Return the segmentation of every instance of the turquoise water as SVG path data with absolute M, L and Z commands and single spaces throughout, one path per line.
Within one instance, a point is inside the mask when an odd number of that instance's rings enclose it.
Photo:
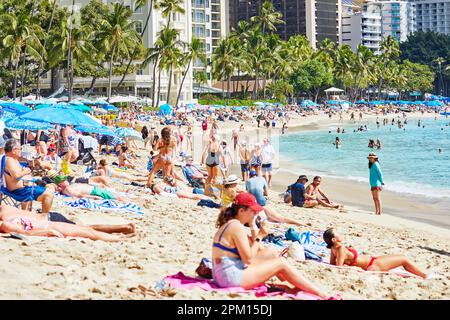
M 299 132 L 281 136 L 280 141 L 280 155 L 292 161 L 307 173 L 318 173 L 322 175 L 364 182 L 368 184 L 368 162 L 366 158 L 370 151 L 378 154 L 386 189 L 404 194 L 418 195 L 433 198 L 441 198 L 450 199 L 450 118 L 441 117 L 437 119 L 421 119 L 421 128 L 417 124 L 417 119 L 409 119 L 403 130 L 398 128 L 397 124 L 391 125 L 392 115 L 387 125 L 383 126 L 380 116 L 380 128 L 376 127 L 375 120 L 365 123 L 369 130 L 365 132 L 353 132 L 359 124 L 339 124 L 331 125 L 325 130 L 306 132 Z M 381 139 L 382 145 L 382 150 L 372 149 L 367 147 L 369 139 Z M 341 138 L 342 146 L 337 150 L 333 144 L 337 135 Z M 345 134 L 336 134 L 337 127 L 345 128 Z M 442 153 L 438 153 L 438 148 L 443 149 Z

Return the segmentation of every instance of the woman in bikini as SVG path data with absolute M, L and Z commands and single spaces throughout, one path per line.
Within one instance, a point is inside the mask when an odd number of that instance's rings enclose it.
M 258 174 L 258 176 L 261 176 L 262 153 L 262 152 L 261 148 L 259 144 L 255 144 L 253 149 L 251 153 L 251 157 L 250 162 L 251 170 L 255 170 Z
M 54 213 L 48 215 L 37 215 L 27 211 L 22 210 L 9 206 L 4 205 L 0 207 L 0 232 L 5 233 L 9 233 L 14 232 L 30 236 L 40 236 L 64 238 L 65 237 L 76 237 L 87 238 L 93 240 L 100 240 L 112 242 L 122 241 L 135 235 L 135 228 L 134 224 L 115 226 L 106 225 L 90 226 L 77 225 L 60 215 L 58 216 Z M 51 221 L 50 219 L 58 220 L 62 222 Z M 110 233 L 123 233 L 119 235 Z
M 218 141 L 218 135 L 212 135 L 210 139 L 209 143 L 205 148 L 202 155 L 201 165 L 206 164 L 208 177 L 205 186 L 205 195 L 212 195 L 212 186 L 216 184 L 216 179 L 219 172 L 219 166 L 220 162 L 225 163 L 224 155 L 223 150 Z M 206 154 L 206 159 L 204 158 Z
M 252 232 L 252 238 L 248 237 L 244 224 L 252 226 L 255 215 L 263 209 L 258 205 L 254 196 L 245 192 L 239 194 L 230 207 L 222 209 L 216 223 L 218 229 L 214 237 L 212 252 L 213 264 L 212 273 L 215 281 L 219 287 L 239 287 L 250 289 L 263 283 L 276 276 L 283 281 L 287 281 L 299 289 L 319 296 L 323 299 L 330 298 L 327 294 L 313 284 L 289 264 L 285 258 L 273 255 L 273 251 L 262 248 L 260 241 L 269 233 L 263 223 L 258 233 Z
M 192 135 L 193 137 L 192 127 L 189 125 L 187 128 L 186 133 L 185 131 L 186 138 L 187 150 L 189 150 L 193 151 L 193 144 Z
M 164 127 L 161 131 L 161 138 L 158 140 L 153 149 L 155 151 L 159 151 L 159 156 L 154 160 L 153 164 L 153 168 L 148 177 L 147 183 L 147 187 L 151 187 L 154 177 L 159 170 L 163 169 L 163 176 L 167 176 L 169 175 L 177 178 L 174 172 L 174 165 L 172 157 L 173 157 L 173 152 L 176 147 L 177 143 L 170 127 Z
M 115 169 L 110 168 L 105 159 L 101 159 L 97 167 L 97 175 L 101 177 L 114 178 L 126 179 L 130 181 L 141 181 L 139 182 L 147 181 L 147 177 L 142 177 L 130 175 L 128 172 L 120 172 L 113 170 Z
M 422 271 L 411 261 L 405 255 L 386 255 L 375 257 L 371 257 L 363 255 L 358 255 L 357 251 L 353 248 L 344 246 L 342 242 L 343 241 L 343 237 L 331 228 L 324 231 L 323 238 L 327 245 L 327 248 L 331 249 L 330 264 L 338 266 L 348 265 L 349 266 L 356 266 L 367 271 L 388 271 L 398 267 L 402 267 L 409 272 L 425 279 L 431 278 L 432 274 L 427 275 Z

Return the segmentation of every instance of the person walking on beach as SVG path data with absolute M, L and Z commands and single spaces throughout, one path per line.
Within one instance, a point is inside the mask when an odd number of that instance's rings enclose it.
M 216 179 L 219 172 L 219 165 L 222 160 L 222 163 L 226 163 L 224 157 L 224 153 L 222 148 L 218 140 L 219 139 L 218 135 L 213 135 L 210 139 L 208 144 L 203 151 L 202 156 L 201 165 L 206 164 L 208 175 L 205 187 L 205 195 L 209 196 L 212 192 L 212 186 L 216 184 Z
M 380 193 L 382 190 L 382 186 L 384 183 L 377 155 L 374 153 L 370 153 L 368 157 L 369 161 L 369 167 L 370 177 L 369 177 L 371 189 L 372 196 L 374 201 L 375 209 L 375 215 L 381 215 L 381 206 Z
M 269 188 L 271 187 L 272 175 L 272 166 L 273 160 L 275 157 L 275 151 L 273 147 L 269 142 L 269 138 L 264 138 L 263 140 L 262 155 L 262 172 L 263 176 L 266 181 Z
M 202 128 L 203 136 L 206 132 L 208 127 L 207 121 L 205 118 L 202 123 Z

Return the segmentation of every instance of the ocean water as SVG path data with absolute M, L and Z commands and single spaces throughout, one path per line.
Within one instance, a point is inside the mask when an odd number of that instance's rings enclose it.
M 409 119 L 403 130 L 398 128 L 397 123 L 391 125 L 392 115 L 387 125 L 383 126 L 380 116 L 380 128 L 376 127 L 375 120 L 364 122 L 369 130 L 364 132 L 353 132 L 360 124 L 347 124 L 337 123 L 324 130 L 294 133 L 281 136 L 279 142 L 280 158 L 288 159 L 307 174 L 317 173 L 324 176 L 341 178 L 368 183 L 369 173 L 367 155 L 371 152 L 377 153 L 383 174 L 385 189 L 405 194 L 450 200 L 450 119 L 442 116 L 437 118 L 421 119 L 421 127 L 418 127 L 418 119 Z M 382 145 L 382 150 L 368 148 L 369 139 L 381 139 Z M 333 144 L 337 135 L 343 144 L 338 150 Z M 336 134 L 337 127 L 345 128 L 345 133 Z M 440 147 L 443 153 L 437 152 Z

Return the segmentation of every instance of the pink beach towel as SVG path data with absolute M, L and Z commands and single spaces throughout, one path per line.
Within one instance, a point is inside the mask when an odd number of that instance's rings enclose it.
M 216 285 L 213 280 L 209 280 L 207 279 L 190 277 L 185 275 L 181 272 L 164 278 L 164 281 L 172 287 L 171 288 L 188 290 L 194 288 L 200 288 L 206 291 L 214 291 L 228 293 L 242 293 L 253 294 L 257 297 L 264 297 L 280 295 L 287 298 L 306 300 L 322 300 L 319 296 L 301 291 L 297 291 L 291 288 L 281 285 L 276 286 L 287 291 L 273 292 L 268 292 L 268 286 L 262 285 L 249 290 L 239 287 L 221 288 Z

